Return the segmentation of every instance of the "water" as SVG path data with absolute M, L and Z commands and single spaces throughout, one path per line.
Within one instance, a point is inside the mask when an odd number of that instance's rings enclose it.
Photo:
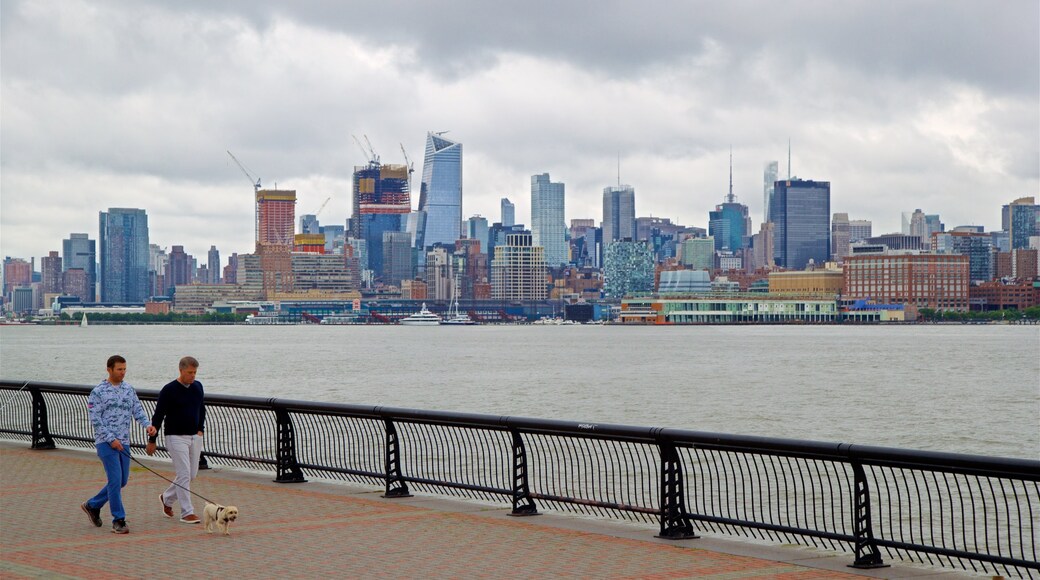
M 663 327 L 551 326 L 402 327 L 396 326 L 93 326 L 87 327 L 0 327 L 0 377 L 7 380 L 39 380 L 93 385 L 105 377 L 105 358 L 118 352 L 129 360 L 127 380 L 138 388 L 157 389 L 175 377 L 178 357 L 190 354 L 200 359 L 199 378 L 210 393 L 273 397 L 653 426 L 1040 459 L 1040 326 L 947 325 L 838 327 L 834 326 Z

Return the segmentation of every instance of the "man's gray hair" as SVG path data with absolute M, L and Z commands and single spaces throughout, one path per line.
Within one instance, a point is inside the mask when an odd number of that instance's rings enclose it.
M 189 368 L 198 368 L 199 364 L 198 360 L 190 356 L 186 356 L 181 358 L 179 362 L 179 370 L 183 370 Z

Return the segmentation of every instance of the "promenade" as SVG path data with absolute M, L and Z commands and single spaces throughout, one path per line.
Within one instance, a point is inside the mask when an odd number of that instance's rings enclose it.
M 298 484 L 272 483 L 272 476 L 218 467 L 201 472 L 192 489 L 221 503 L 238 505 L 242 513 L 228 537 L 204 533 L 201 525 L 191 526 L 162 516 L 157 495 L 168 484 L 134 462 L 128 487 L 123 490 L 130 535 L 112 535 L 107 505 L 101 513 L 106 526 L 95 529 L 78 506 L 105 484 L 97 456 L 86 450 L 31 451 L 25 442 L 0 441 L 0 578 L 215 578 L 624 578 L 795 579 L 916 578 L 932 580 L 979 577 L 964 573 L 907 566 L 894 561 L 891 568 L 856 570 L 845 567 L 853 558 L 800 547 L 763 545 L 710 537 L 680 541 L 655 540 L 653 528 L 549 514 L 524 518 L 508 517 L 508 508 L 427 496 L 391 500 L 380 497 L 380 489 L 321 481 Z M 135 452 L 135 456 L 164 476 L 172 478 L 171 464 Z M 201 515 L 202 501 L 196 498 L 196 511 Z

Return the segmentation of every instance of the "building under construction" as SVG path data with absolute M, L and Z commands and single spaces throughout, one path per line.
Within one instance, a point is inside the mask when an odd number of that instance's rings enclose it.
M 256 218 L 257 246 L 266 245 L 282 245 L 292 247 L 294 239 L 296 190 L 272 190 L 262 189 L 256 191 Z
M 383 239 L 383 232 L 403 232 L 404 218 L 411 210 L 409 171 L 407 165 L 381 165 L 377 157 L 364 166 L 355 166 L 353 176 L 353 217 L 351 221 L 352 237 L 366 241 L 369 259 L 368 268 L 378 275 L 382 273 Z

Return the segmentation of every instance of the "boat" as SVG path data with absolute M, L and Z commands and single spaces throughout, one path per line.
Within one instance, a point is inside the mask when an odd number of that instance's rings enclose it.
M 400 320 L 399 324 L 403 325 L 422 326 L 435 326 L 440 324 L 442 320 L 441 318 L 427 309 L 425 302 L 424 302 L 419 312 L 411 315 Z
M 84 312 L 81 318 L 80 327 L 87 327 L 88 325 L 87 313 L 85 312 Z
M 458 297 L 459 292 L 458 275 L 456 272 L 453 289 L 453 299 L 448 311 L 446 318 L 440 321 L 440 325 L 473 325 L 476 323 L 466 314 L 459 312 Z

